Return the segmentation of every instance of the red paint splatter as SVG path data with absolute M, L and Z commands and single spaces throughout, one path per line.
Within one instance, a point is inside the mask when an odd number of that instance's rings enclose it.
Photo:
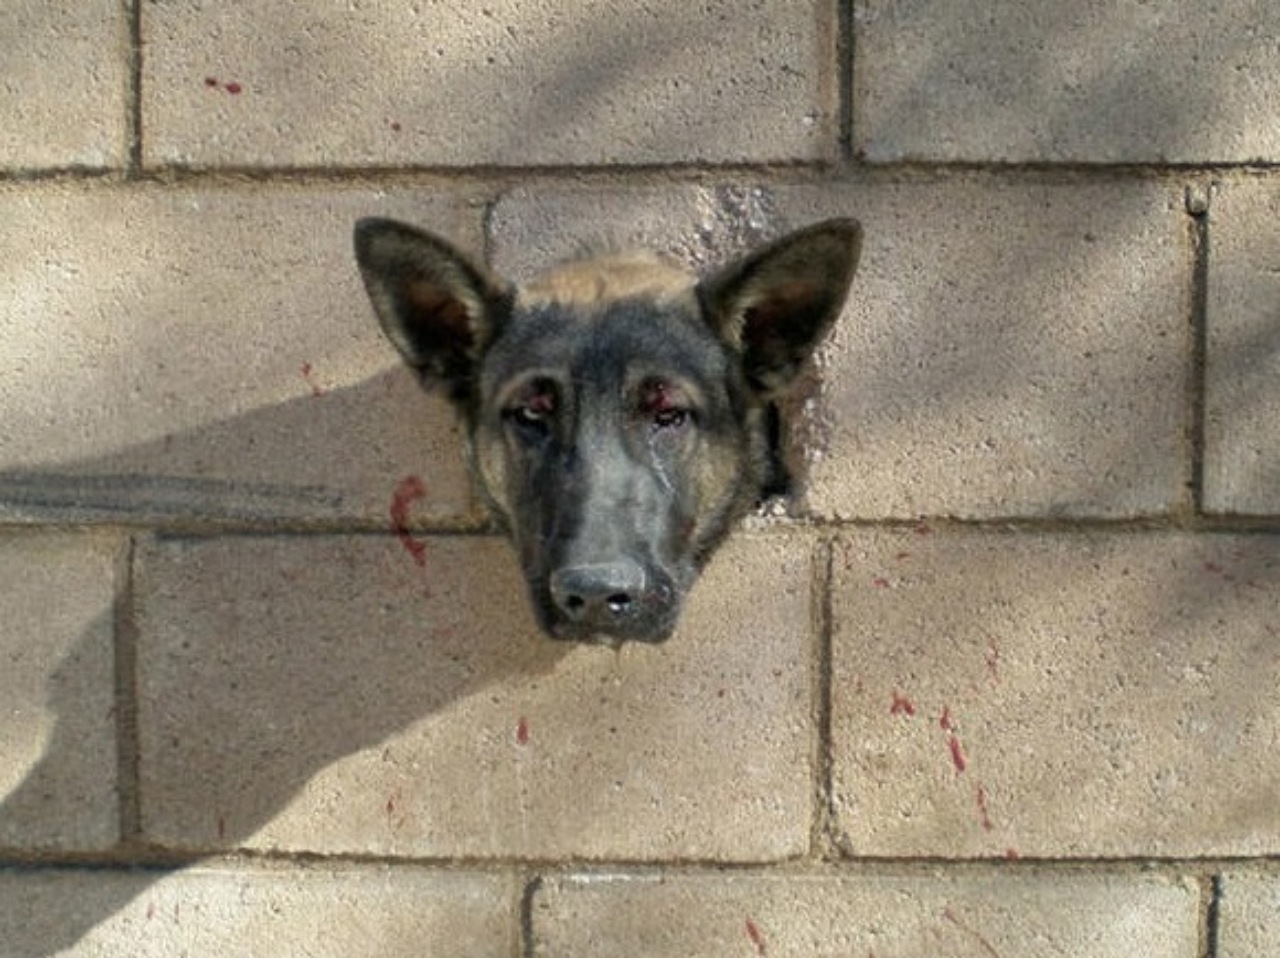
M 890 711 L 890 715 L 895 715 L 904 714 L 908 716 L 913 716 L 917 713 L 914 704 L 908 697 L 901 695 L 895 690 L 893 693 Z
M 1023 856 L 1014 848 L 1011 847 L 1006 849 L 1005 854 L 1005 858 L 1008 860 L 1019 860 Z
M 303 378 L 310 387 L 312 396 L 316 398 L 322 397 L 326 394 L 327 390 L 313 379 L 312 375 L 314 367 L 308 362 L 303 362 L 300 367 L 301 374 Z
M 392 528 L 402 545 L 420 567 L 426 567 L 425 545 L 411 536 L 409 529 L 409 513 L 411 504 L 415 501 L 424 498 L 426 494 L 425 486 L 421 478 L 415 475 L 411 475 L 401 480 L 395 489 L 389 510 Z
M 932 534 L 933 530 L 926 522 L 920 522 L 913 530 L 916 535 L 925 536 Z
M 523 746 L 527 745 L 530 739 L 530 730 L 528 722 L 526 718 L 522 716 L 517 722 L 515 734 L 515 740 L 518 745 Z
M 989 814 L 988 797 L 985 787 L 980 782 L 977 786 L 975 796 L 981 824 L 984 830 L 989 832 L 993 830 L 993 824 Z
M 761 931 L 755 922 L 751 919 L 747 917 L 745 925 L 747 936 L 755 947 L 759 956 L 766 956 L 766 946 L 764 937 Z
M 221 89 L 231 95 L 238 95 L 243 92 L 243 87 L 239 82 L 231 81 L 224 83 L 217 78 L 212 76 L 206 76 L 203 82 L 206 87 L 212 89 Z
M 947 742 L 953 764 L 956 769 L 957 773 L 963 773 L 968 765 L 959 739 L 956 733 L 956 727 L 952 719 L 949 706 L 945 706 L 939 720 L 939 724 L 947 736 Z
M 878 576 L 872 579 L 872 583 L 875 588 L 886 589 L 890 587 L 891 583 L 886 577 Z

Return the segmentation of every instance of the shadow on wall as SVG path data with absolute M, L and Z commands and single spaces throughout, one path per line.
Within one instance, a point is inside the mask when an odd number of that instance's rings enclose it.
M 930 159 L 987 162 L 1185 163 L 1248 162 L 1275 156 L 1280 145 L 1272 118 L 1280 77 L 1274 67 L 1280 23 L 1275 6 L 1262 0 L 1227 0 L 1192 17 L 1184 4 L 1134 4 L 1121 8 L 1105 3 L 1058 4 L 1048 0 L 1015 0 L 981 7 L 924 3 L 854 4 L 857 30 L 855 149 L 872 160 Z
M 346 590 L 367 571 L 343 566 L 376 554 L 395 566 L 404 589 L 422 588 L 421 572 L 393 536 L 369 534 L 369 544 L 334 545 L 325 581 L 337 614 L 329 626 L 308 634 L 305 641 L 245 649 L 207 623 L 235 624 L 225 605 L 231 596 L 209 592 L 208 607 L 184 607 L 207 624 L 197 632 L 207 644 L 184 648 L 182 636 L 162 633 L 159 614 L 142 635 L 158 647 L 139 648 L 140 697 L 153 739 L 142 744 L 162 760 L 155 773 L 145 757 L 139 769 L 154 791 L 138 813 L 126 809 L 125 828 L 161 836 L 159 856 L 173 835 L 205 836 L 199 846 L 180 849 L 182 860 L 250 844 L 325 768 L 342 757 L 375 748 L 400 731 L 513 681 L 523 681 L 552 671 L 565 654 L 564 648 L 503 631 L 451 631 L 388 612 L 393 623 L 354 622 L 340 613 L 356 608 Z M 210 479 L 199 456 L 212 447 L 249 459 L 306 456 L 306 438 L 317 429 L 316 406 L 306 397 L 119 453 L 58 467 L 57 474 L 16 470 L 0 475 L 0 500 L 9 516 L 164 522 L 191 515 L 193 502 L 202 518 L 253 523 L 268 517 L 333 519 L 348 514 L 341 494 L 323 485 Z M 934 311 L 907 328 L 911 341 L 868 340 L 867 349 L 894 349 L 902 360 L 869 377 L 866 395 L 891 395 L 893 400 L 857 405 L 855 392 L 836 413 L 858 420 L 878 447 L 891 448 L 903 435 L 902 423 L 984 399 L 973 370 L 989 362 L 985 348 L 945 341 L 931 346 L 946 321 L 945 304 L 954 293 L 942 283 L 934 290 L 938 261 L 928 248 L 910 273 L 885 280 L 893 288 L 929 285 Z M 72 692 L 90 679 L 73 673 L 87 657 L 74 648 L 50 682 L 49 711 L 57 716 L 46 753 L 0 807 L 0 834 L 12 834 L 41 813 L 49 793 L 66 780 L 101 716 L 88 715 Z M 203 562 L 217 561 L 217 545 L 171 539 L 140 551 L 141 577 L 169 575 L 148 601 L 180 605 L 182 579 Z M 14 956 L 36 958 L 67 948 L 138 894 L 135 886 L 122 898 L 77 912 L 58 900 L 24 908 L 67 916 L 54 939 Z M 310 573 L 282 565 L 254 591 L 253 611 L 281 617 L 271 634 L 297 636 L 289 617 L 315 622 L 296 607 L 305 591 L 293 588 L 288 575 Z M 1015 249 L 997 274 L 1024 284 L 1019 288 L 984 291 L 996 304 L 1024 297 L 1032 309 L 1066 295 L 1043 279 L 1055 273 L 1050 262 L 1028 271 Z M 450 576 L 471 594 L 455 596 L 463 607 L 493 603 L 494 576 L 482 550 L 459 550 Z M 558 69 L 555 80 L 529 94 L 539 103 L 564 86 L 601 98 L 614 68 L 574 60 Z M 1131 337 L 1152 329 L 1120 330 L 1099 322 L 1088 330 L 1105 339 L 1112 368 L 1160 362 Z M 1084 135 L 1130 102 L 1127 89 L 1109 89 L 1071 110 L 1075 137 Z M 263 685 L 239 690 L 236 700 L 251 706 L 232 713 L 217 688 L 190 688 L 201 663 L 214 664 L 217 674 Z M 1174 501 L 1169 477 L 1140 473 L 1126 485 L 1146 493 L 1116 511 L 1123 514 Z M 397 372 L 328 395 L 331 408 L 368 409 L 368 397 L 395 388 Z M 1105 447 L 1131 465 L 1148 422 L 1114 422 Z M 1115 492 L 1102 457 L 1090 461 L 1080 478 L 1085 507 Z M 1126 637 L 1133 649 L 1167 626 L 1168 608 L 1155 600 Z M 1011 366 L 1042 346 L 1032 331 L 1022 328 L 1005 336 L 1008 353 L 998 360 Z M 184 700 L 183 730 L 197 739 L 162 738 L 168 701 Z M 1159 383 L 1182 383 L 1186 377 L 1180 352 L 1165 349 Z M 1149 585 L 1151 596 L 1181 592 L 1187 582 L 1177 572 Z M 1091 365 L 1079 368 L 1078 395 L 1103 394 L 1105 384 L 1090 380 Z M 257 569 L 222 567 L 222 575 L 238 589 L 257 575 Z M 909 85 L 917 91 L 942 88 L 925 65 Z M 379 794 L 369 814 L 395 818 L 393 797 Z M 149 615 L 155 608 L 126 606 L 103 614 L 112 619 Z M 540 129 L 546 142 L 559 149 L 564 128 L 552 122 Z M 183 803 L 193 781 L 210 792 L 208 803 Z M 1180 123 L 1188 114 L 1167 104 L 1149 114 Z M 869 258 L 885 234 L 868 223 Z M 1088 301 L 1082 307 L 1095 318 L 1105 315 L 1107 302 Z M 965 260 L 956 271 L 977 277 L 993 275 Z M 1054 377 L 1056 365 L 1041 353 L 1038 375 Z M 226 667 L 226 658 L 247 654 L 244 671 Z M 505 572 L 496 589 L 509 593 L 519 585 Z M 881 220 L 884 230 L 894 230 L 896 212 L 890 207 Z M 1025 395 L 1001 396 L 1006 410 L 1025 402 Z M 645 133 L 671 142 L 672 133 L 654 128 Z M 358 437 L 358 416 L 341 428 Z M 932 368 L 917 364 L 921 355 L 938 357 Z M 510 142 L 485 147 L 506 155 Z M 554 115 L 568 115 L 556 95 Z M 725 117 L 740 129 L 747 117 Z M 149 849 L 125 846 L 126 857 Z M 21 916 L 0 917 L 0 929 Z M 1177 328 L 1184 320 L 1179 314 L 1165 328 Z M 286 847 L 293 839 L 284 834 L 274 839 Z M 1180 573 L 1203 577 L 1201 566 Z M 1076 425 L 1082 434 L 1093 428 L 1087 421 Z M 1180 614 L 1209 615 L 1204 610 L 1180 610 Z M 1105 216 L 1109 223 L 1122 214 L 1112 209 Z M 270 551 L 269 538 L 252 547 Z M 225 798 L 236 814 L 219 809 Z M 1135 231 L 1144 229 L 1134 208 Z M 394 486 L 381 493 L 389 504 Z M 174 467 L 185 456 L 190 469 Z M 259 635 L 260 622 L 244 634 Z M 901 112 L 917 115 L 910 103 Z M 378 58 L 359 57 L 361 66 Z M 868 455 L 885 459 L 876 447 Z M 1065 314 L 1080 305 L 1062 305 Z
M 568 647 L 538 638 L 506 543 L 467 536 L 467 549 L 448 536 L 429 539 L 428 552 L 420 566 L 406 533 L 343 536 L 228 535 L 202 540 L 182 537 L 139 544 L 132 588 L 64 656 L 48 682 L 46 711 L 53 716 L 45 754 L 0 805 L 0 835 L 18 839 L 17 855 L 30 854 L 19 838 L 37 821 L 43 834 L 60 834 L 48 819 L 49 798 L 80 778 L 86 752 L 114 719 L 92 710 L 77 691 L 99 685 L 102 639 L 123 623 L 124 662 L 136 657 L 141 790 L 126 778 L 122 797 L 123 846 L 102 848 L 106 860 L 184 863 L 236 847 L 307 849 L 306 835 L 254 837 L 336 760 L 382 746 L 380 782 L 368 787 L 371 806 L 365 815 L 348 800 L 328 803 L 335 814 L 359 815 L 362 826 L 347 824 L 346 833 L 381 835 L 393 844 L 398 823 L 414 812 L 397 807 L 396 782 L 429 778 L 431 738 L 386 746 L 402 731 L 484 692 L 500 698 L 509 683 L 522 685 L 556 668 Z M 0 476 L 0 494 L 29 508 L 69 510 L 104 519 L 179 514 L 197 504 L 206 515 L 231 505 L 230 514 L 314 506 L 311 492 L 163 476 L 160 461 L 173 446 L 223 441 L 221 434 L 179 436 L 120 457 L 70 466 L 52 486 L 31 474 Z M 67 909 L 64 902 L 28 902 L 0 920 L 6 954 L 19 958 L 59 953 L 140 893 L 137 883 L 105 883 L 93 906 Z M 310 418 L 304 399 L 218 425 L 217 431 L 290 434 L 298 416 Z M 23 914 L 62 914 L 56 938 L 33 943 L 22 933 Z M 474 766 L 475 783 L 450 799 L 454 804 L 479 802 L 493 770 Z M 517 704 L 504 728 L 474 731 L 502 738 L 504 746 L 519 734 Z M 67 822 L 60 838 L 34 850 L 57 858 L 77 823 Z M 466 786 L 460 761 L 449 762 L 452 787 Z M 117 471 L 120 461 L 147 477 L 140 482 Z M 494 603 L 510 608 L 501 615 L 474 615 Z M 309 829 L 327 830 L 321 815 L 306 815 Z M 351 846 L 352 853 L 380 854 L 389 848 Z M 431 829 L 420 826 L 408 839 L 410 846 Z M 377 380 L 354 388 L 382 390 Z

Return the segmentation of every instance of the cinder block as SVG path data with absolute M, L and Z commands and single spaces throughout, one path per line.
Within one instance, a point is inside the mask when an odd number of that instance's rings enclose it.
M 518 924 L 516 890 L 509 875 L 378 867 L 285 867 L 244 870 L 204 866 L 183 871 L 36 869 L 0 870 L 0 935 L 7 956 L 65 955 L 69 958 L 151 958 L 248 958 L 263 955 L 304 955 L 327 958 L 373 955 L 401 958 L 440 953 L 441 942 L 448 942 L 448 953 L 463 958 L 491 958 L 515 953 Z
M 1064 4 L 1046 0 L 993 4 L 972 0 L 936 5 L 863 3 L 855 4 L 855 148 L 871 160 L 1145 163 L 1245 162 L 1280 158 L 1280 131 L 1274 121 L 1274 104 L 1280 96 L 1280 62 L 1273 39 L 1280 30 L 1280 8 L 1247 0 L 1223 0 L 1208 7 L 1193 0 L 1118 7 L 1102 0 Z
M 1280 514 L 1280 381 L 1280 181 L 1250 178 L 1224 181 L 1214 192 L 1210 213 L 1210 268 L 1209 273 L 1205 485 L 1205 507 L 1217 513 Z
M 7 372 L 0 385 L 0 514 L 9 519 L 360 520 L 385 524 L 399 483 L 418 475 L 427 490 L 409 518 L 440 519 L 468 515 L 470 497 L 453 416 L 444 400 L 425 396 L 385 342 L 361 286 L 350 248 L 353 220 L 368 213 L 408 217 L 476 245 L 475 218 L 455 199 L 404 189 L 302 189 L 285 186 L 82 188 L 48 185 L 0 192 L 0 360 Z
M 809 958 L 890 955 L 900 958 L 989 958 L 995 954 L 1028 958 L 1069 955 L 1075 958 L 1194 958 L 1198 952 L 1198 891 L 1193 885 L 1157 877 L 1050 872 L 929 874 L 843 877 L 835 875 L 692 874 L 654 878 L 607 875 L 572 876 L 543 883 L 533 899 L 534 955 L 560 958 L 636 954 L 652 958 L 718 958 L 729 955 Z
M 652 246 L 703 269 L 794 226 L 834 215 L 857 216 L 866 228 L 863 258 L 848 307 L 821 358 L 821 383 L 803 426 L 809 509 L 828 518 L 909 518 L 924 514 L 985 518 L 1009 516 L 1126 516 L 1163 513 L 1186 501 L 1190 470 L 1185 441 L 1188 378 L 1191 252 L 1180 190 L 1152 182 L 1117 179 L 1083 182 L 1035 177 L 996 178 L 962 176 L 938 181 L 898 181 L 887 177 L 824 187 L 600 191 L 516 191 L 498 202 L 491 223 L 495 261 L 500 269 L 519 275 L 570 253 L 577 243 Z
M 4 37 L 3 94 L 0 98 L 0 168 L 34 169 L 78 167 L 96 169 L 122 165 L 127 157 L 126 131 L 128 111 L 126 98 L 129 40 L 126 6 L 114 0 L 81 0 L 75 4 L 9 3 L 0 6 L 0 37 Z
M 671 162 L 770 162 L 834 157 L 837 125 L 834 14 L 830 3 L 761 0 L 746 8 L 727 0 L 699 4 L 602 2 L 570 8 L 550 1 L 435 5 L 316 6 L 301 18 L 295 4 L 281 0 L 204 4 L 187 0 L 143 7 L 145 161 L 150 164 L 257 166 L 619 164 Z
M 144 835 L 166 847 L 196 850 L 244 848 L 298 852 L 480 857 L 764 860 L 799 855 L 808 849 L 812 806 L 810 705 L 811 557 L 807 536 L 744 535 L 715 558 L 676 634 L 664 647 L 581 647 L 557 643 L 536 633 L 520 574 L 506 542 L 476 537 L 423 539 L 423 566 L 391 536 L 162 540 L 142 556 L 137 574 L 141 681 L 141 787 Z
M 1275 875 L 1236 873 L 1227 873 L 1223 881 L 1223 893 L 1219 908 L 1218 939 L 1217 955 L 1221 958 L 1259 958 L 1280 953 L 1280 879 Z
M 118 837 L 114 656 L 113 645 L 116 565 L 120 544 L 115 537 L 61 534 L 9 534 L 0 537 L 0 715 L 0 849 L 31 851 L 93 851 L 112 847 Z
M 835 765 L 834 802 L 844 850 L 854 856 L 992 857 L 1176 857 L 1270 855 L 1280 849 L 1280 761 L 1273 744 L 1280 732 L 1274 692 L 1280 685 L 1276 622 L 1280 622 L 1280 538 L 1155 532 L 1050 534 L 921 529 L 850 534 L 834 550 L 833 724 Z

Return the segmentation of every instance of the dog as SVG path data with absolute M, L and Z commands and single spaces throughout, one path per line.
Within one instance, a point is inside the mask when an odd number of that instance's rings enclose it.
M 444 239 L 396 221 L 369 217 L 353 229 L 356 260 L 382 330 L 427 386 L 443 386 L 464 420 L 470 469 L 492 516 L 515 543 L 539 626 L 552 638 L 588 642 L 662 642 L 670 636 L 697 574 L 737 520 L 786 483 L 777 449 L 777 405 L 842 309 L 860 256 L 861 228 L 853 219 L 831 219 L 798 230 L 700 279 L 651 253 L 610 254 L 569 262 L 519 287 L 497 276 Z

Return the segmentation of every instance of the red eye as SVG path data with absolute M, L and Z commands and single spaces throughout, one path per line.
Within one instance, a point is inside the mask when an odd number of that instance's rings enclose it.
M 641 409 L 656 429 L 674 429 L 683 426 L 691 416 L 680 390 L 661 380 L 652 380 L 645 383 L 641 391 Z
M 557 403 L 557 394 L 553 384 L 539 379 L 533 383 L 516 398 L 505 412 L 508 418 L 519 426 L 530 428 L 545 428 L 547 421 L 556 413 Z

